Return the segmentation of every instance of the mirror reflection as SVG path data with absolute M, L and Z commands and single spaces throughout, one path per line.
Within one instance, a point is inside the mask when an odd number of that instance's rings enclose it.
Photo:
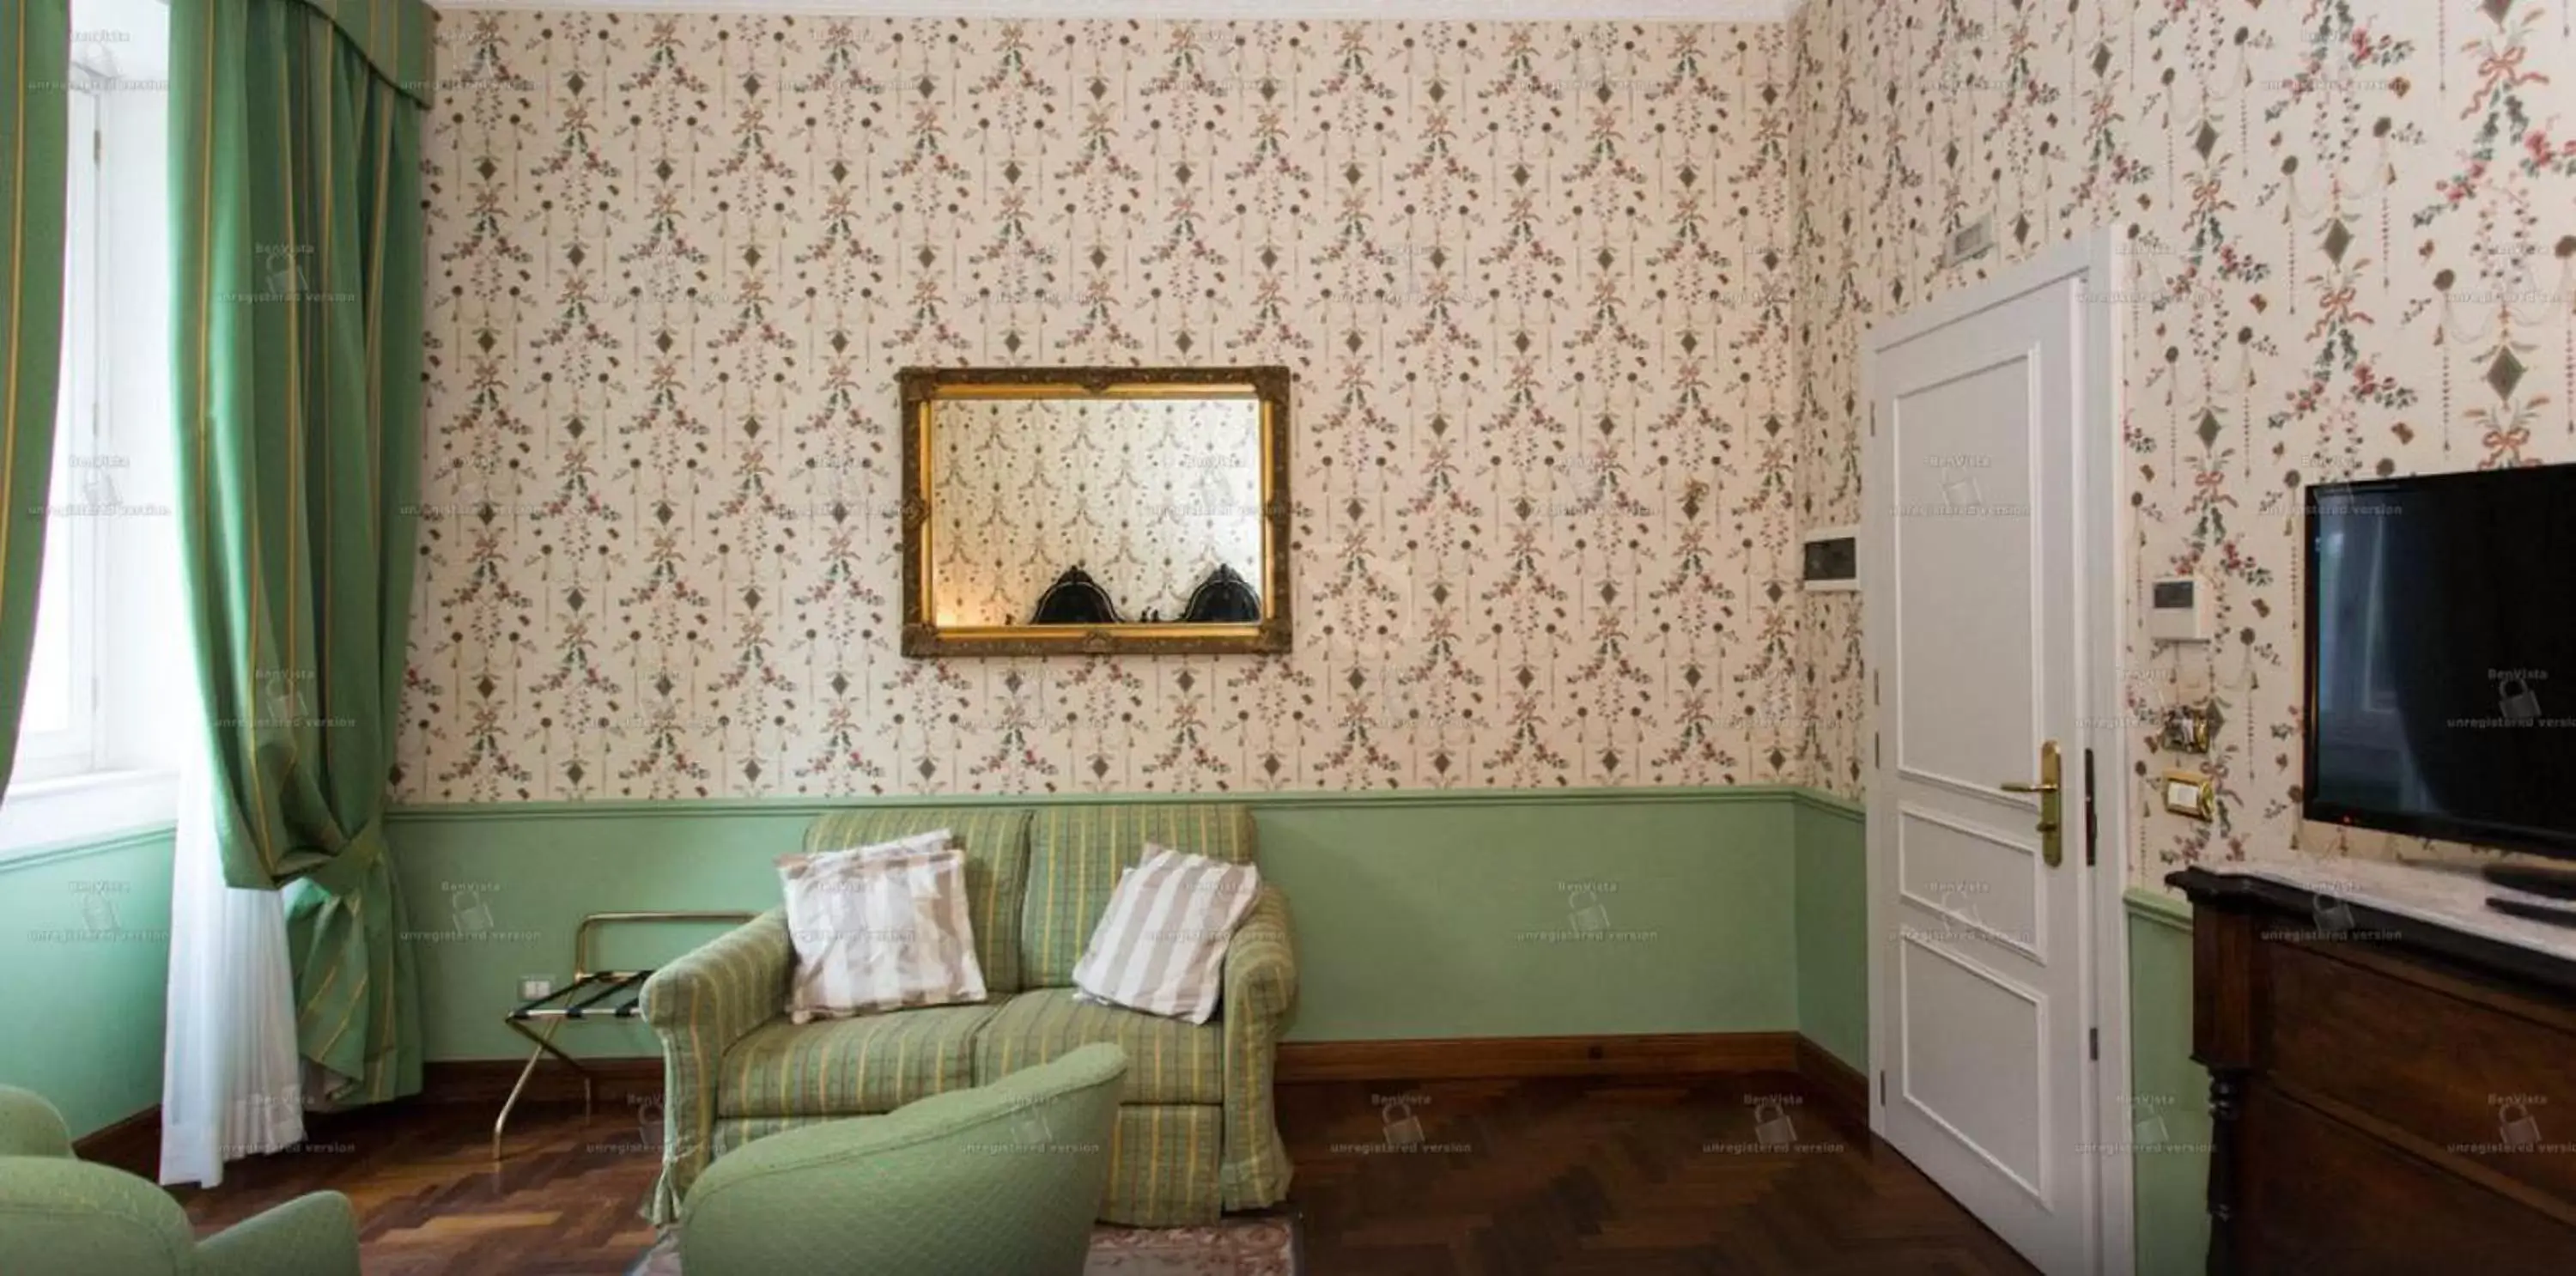
M 1262 556 L 1260 405 L 1252 399 L 966 399 L 939 404 L 933 434 L 933 582 L 937 623 L 943 627 L 1239 621 L 1258 620 L 1256 580 Z

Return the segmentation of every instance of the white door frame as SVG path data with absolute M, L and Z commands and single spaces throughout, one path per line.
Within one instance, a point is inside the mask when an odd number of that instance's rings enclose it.
M 1893 583 L 1883 557 L 1866 548 L 1884 543 L 1889 456 L 1876 431 L 1880 353 L 1937 329 L 2063 281 L 2082 280 L 2074 347 L 2081 369 L 2080 420 L 2074 424 L 2076 593 L 2081 602 L 2076 670 L 2080 715 L 2066 780 L 2070 788 L 2082 782 L 2084 750 L 2094 754 L 2092 803 L 2097 857 L 2083 900 L 2087 992 L 2100 1047 L 2087 1109 L 2087 1139 L 2100 1156 L 2095 1210 L 2102 1276 L 2131 1276 L 2135 1259 L 2130 1056 L 2128 959 L 2125 905 L 2130 794 L 2129 724 L 2120 674 L 2126 597 L 2118 505 L 2122 414 L 2118 363 L 2126 281 L 2118 242 L 2107 229 L 2044 250 L 1978 284 L 1957 289 L 1868 329 L 1860 356 L 1863 475 L 1863 613 L 1883 604 Z M 1888 831 L 1873 821 L 1867 831 L 1868 971 L 1870 991 L 1871 1131 L 1883 1137 L 1893 1004 L 1885 955 L 1883 889 L 1890 878 Z M 1871 720 L 1874 743 L 1882 728 L 1873 669 Z M 2084 808 L 2069 803 L 2068 822 L 2081 820 Z

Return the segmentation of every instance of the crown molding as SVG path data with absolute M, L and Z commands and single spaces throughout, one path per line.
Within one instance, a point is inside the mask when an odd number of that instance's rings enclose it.
M 428 0 L 439 11 L 634 12 L 723 15 L 818 15 L 907 18 L 1024 19 L 1373 20 L 1584 21 L 1600 20 L 1721 23 L 1785 22 L 1802 0 L 1338 0 Z

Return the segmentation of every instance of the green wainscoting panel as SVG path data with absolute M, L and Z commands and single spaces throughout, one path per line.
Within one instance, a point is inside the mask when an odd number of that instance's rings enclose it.
M 2137 1267 L 2140 1276 L 2183 1276 L 2204 1271 L 2209 1232 L 2206 1211 L 2206 1187 L 2212 1131 L 2207 1108 L 2208 1072 L 2190 1058 L 2192 1007 L 2191 913 L 2188 904 L 2157 893 L 2134 889 L 2127 893 L 2131 1008 L 2132 1114 L 2136 1121 L 2134 1167 Z
M 172 833 L 164 828 L 92 843 L 39 851 L 0 862 L 0 1005 L 8 1008 L 8 1031 L 0 1034 L 0 1082 L 32 1090 L 54 1103 L 78 1138 L 158 1104 L 161 1099 L 166 977 L 168 972 Z
M 1779 1031 L 1799 1027 L 1798 789 L 1743 786 L 1729 788 L 1245 794 L 1258 813 L 1263 872 L 1290 897 L 1300 952 L 1301 1000 L 1291 1039 L 1332 1040 L 1540 1035 Z M 421 963 L 427 1058 L 444 1060 L 523 1056 L 525 1047 L 499 1022 L 522 975 L 567 975 L 573 926 L 586 911 L 770 907 L 779 896 L 771 860 L 795 849 L 806 824 L 832 804 L 780 801 L 605 802 L 398 807 L 389 826 Z M 658 1052 L 639 1025 L 566 1028 L 560 1040 L 575 1053 L 612 1056 Z M 653 964 L 708 934 L 701 926 L 603 955 L 607 964 Z M 875 803 L 1030 805 L 1030 798 L 939 798 Z M 1154 797 L 1083 797 L 1084 801 L 1151 801 Z
M 1291 901 L 1298 947 L 1302 996 L 1290 1039 L 1315 1040 L 1777 1031 L 1796 1027 L 1792 807 L 1787 801 L 1636 802 L 1612 799 L 1493 807 L 1294 806 L 1261 810 L 1262 864 Z
M 1868 1073 L 1869 1011 L 1865 811 L 1858 805 L 1820 793 L 1799 793 L 1795 803 L 1795 914 L 1798 1026 L 1803 1034 L 1858 1072 Z

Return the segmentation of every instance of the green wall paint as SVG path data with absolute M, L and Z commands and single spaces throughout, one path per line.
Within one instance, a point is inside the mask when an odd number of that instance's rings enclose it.
M 2209 1077 L 2191 1058 L 2192 953 L 2189 905 L 2156 893 L 2134 890 L 2128 893 L 2132 1088 L 2136 1121 L 2134 1172 L 2137 1267 L 2140 1276 L 2180 1276 L 2204 1271 L 2208 1239 L 2206 1191 L 2211 1124 L 2207 1109 Z
M 1839 1040 L 1865 1018 L 1837 937 L 1815 946 L 1835 968 L 1811 990 L 1800 983 L 1804 823 L 1859 826 L 1839 812 L 1811 815 L 1799 789 L 1743 788 L 1265 794 L 1243 796 L 1259 812 L 1264 872 L 1289 895 L 1300 949 L 1301 999 L 1292 1040 L 1793 1030 L 1812 1007 Z M 390 828 L 421 964 L 429 1059 L 519 1057 L 526 1049 L 499 1021 L 521 975 L 568 973 L 572 930 L 582 912 L 618 909 L 767 908 L 778 899 L 772 858 L 793 849 L 823 803 L 706 801 L 410 807 L 396 810 Z M 657 1051 L 640 1025 L 567 1028 L 562 1042 L 577 1053 L 633 1056 Z M 696 926 L 603 952 L 599 964 L 654 964 L 710 933 Z M 1827 862 L 1812 876 L 1822 889 L 1843 890 L 1848 848 L 1831 835 L 1816 843 Z M 903 804 L 1030 804 L 1029 798 L 902 800 Z M 1858 934 L 1848 908 L 1827 906 L 1818 915 Z
M 159 829 L 97 843 L 36 852 L 0 863 L 0 1006 L 7 1006 L 10 1031 L 0 1034 L 0 1082 L 40 1093 L 59 1109 L 78 1138 L 160 1102 L 173 840 L 169 829 Z
M 1783 1031 L 1796 1028 L 1792 805 L 1780 800 L 1642 803 L 1609 799 L 1498 808 L 1287 807 L 1261 811 L 1264 871 L 1287 893 L 1296 921 L 1302 997 L 1292 1040 Z
M 1795 930 L 1798 1024 L 1805 1035 L 1857 1071 L 1868 1072 L 1868 999 L 1865 814 L 1862 807 L 1821 794 L 1801 793 L 1795 807 Z

